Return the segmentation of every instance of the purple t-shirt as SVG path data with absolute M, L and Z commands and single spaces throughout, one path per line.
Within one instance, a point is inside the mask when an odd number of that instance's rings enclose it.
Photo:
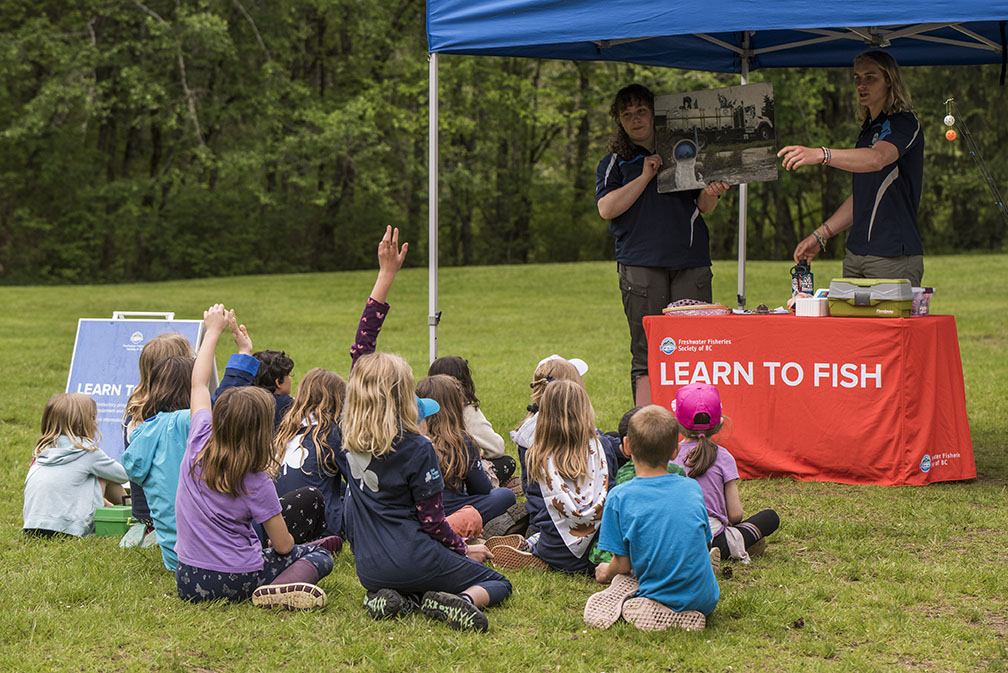
M 282 512 L 275 487 L 269 476 L 263 472 L 247 474 L 244 479 L 244 492 L 237 497 L 212 490 L 200 477 L 199 467 L 193 468 L 193 463 L 205 446 L 211 434 L 211 411 L 201 410 L 194 414 L 181 467 L 175 507 L 178 533 L 175 550 L 181 562 L 202 569 L 232 573 L 248 573 L 263 569 L 262 546 L 252 526 L 253 521 L 261 523 Z
M 736 462 L 733 456 L 725 449 L 718 446 L 716 459 L 709 469 L 696 480 L 702 488 L 704 502 L 709 516 L 714 517 L 721 522 L 722 528 L 712 531 L 713 536 L 718 535 L 724 526 L 731 525 L 728 519 L 724 491 L 724 485 L 728 482 L 739 478 Z M 682 441 L 680 445 L 678 454 L 672 462 L 683 467 L 689 475 L 689 469 L 685 463 L 686 458 L 691 450 L 697 445 L 697 441 Z

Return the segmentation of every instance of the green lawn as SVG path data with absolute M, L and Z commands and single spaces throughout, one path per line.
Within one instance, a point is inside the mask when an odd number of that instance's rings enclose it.
M 295 361 L 295 378 L 317 365 L 347 374 L 349 347 L 373 272 L 233 278 L 149 284 L 0 289 L 0 349 L 5 359 L 0 382 L 0 517 L 0 579 L 7 602 L 0 629 L 0 669 L 23 671 L 234 671 L 259 670 L 468 671 L 839 670 L 1008 671 L 1008 363 L 1008 255 L 928 257 L 925 282 L 937 288 L 931 312 L 956 314 L 978 478 L 969 482 L 898 488 L 796 482 L 784 479 L 747 481 L 741 488 L 747 512 L 773 506 L 783 521 L 764 556 L 720 579 L 722 599 L 703 632 L 646 634 L 622 623 L 607 631 L 588 631 L 580 620 L 584 601 L 597 587 L 588 579 L 523 571 L 509 572 L 516 592 L 502 607 L 489 610 L 489 634 L 459 634 L 416 615 L 392 624 L 371 622 L 360 606 L 363 595 L 348 551 L 338 557 L 334 573 L 321 582 L 331 601 L 322 613 L 270 613 L 246 604 L 187 606 L 174 597 L 174 578 L 163 570 L 157 549 L 123 551 L 109 537 L 70 541 L 27 541 L 20 534 L 23 481 L 45 399 L 64 389 L 78 317 L 109 317 L 113 310 L 172 310 L 180 318 L 196 318 L 213 301 L 234 307 L 258 347 L 285 349 Z M 602 428 L 611 430 L 630 403 L 628 337 L 612 263 L 441 269 L 439 353 L 464 355 L 471 363 L 485 414 L 503 434 L 523 417 L 534 363 L 553 352 L 585 359 L 591 367 L 585 379 Z M 390 296 L 392 310 L 378 347 L 402 354 L 422 377 L 428 354 L 426 270 L 403 270 Z M 789 296 L 789 263 L 750 262 L 747 292 L 749 304 L 781 305 Z M 715 262 L 715 299 L 734 306 L 735 262 Z M 839 262 L 813 264 L 819 287 L 840 274 Z M 217 356 L 221 371 L 231 345 L 223 341 Z

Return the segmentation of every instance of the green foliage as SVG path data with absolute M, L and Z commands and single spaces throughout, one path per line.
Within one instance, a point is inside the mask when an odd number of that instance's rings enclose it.
M 364 267 L 361 232 L 374 224 L 398 226 L 411 241 L 426 240 L 428 75 L 423 3 L 407 0 L 377 3 L 354 0 L 156 0 L 115 3 L 4 0 L 0 13 L 0 283 L 111 282 L 247 273 L 349 269 Z M 607 108 L 616 89 L 636 80 L 661 93 L 738 84 L 735 76 L 596 62 L 542 61 L 493 57 L 440 57 L 440 261 L 446 265 L 611 259 L 613 242 L 594 205 L 593 177 L 612 127 Z M 929 143 L 920 221 L 928 253 L 1005 248 L 1005 228 L 963 143 L 943 141 L 944 99 L 955 95 L 996 179 L 1008 176 L 1007 155 L 996 150 L 1008 141 L 1008 120 L 1001 113 L 996 66 L 977 68 L 908 68 L 906 73 Z M 750 188 L 747 255 L 754 259 L 787 259 L 797 241 L 841 203 L 850 187 L 848 174 L 810 167 Z M 848 69 L 759 70 L 751 79 L 775 84 L 778 143 L 851 146 L 858 127 Z M 737 190 L 732 190 L 709 217 L 714 257 L 734 258 L 737 244 Z

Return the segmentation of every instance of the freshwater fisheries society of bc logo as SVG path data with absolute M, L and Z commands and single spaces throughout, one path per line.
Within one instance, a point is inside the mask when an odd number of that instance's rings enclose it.
M 925 454 L 921 460 L 920 464 L 920 468 L 922 472 L 927 473 L 931 468 L 932 463 L 931 458 L 928 454 Z
M 661 352 L 667 355 L 671 354 L 675 351 L 677 347 L 676 343 L 674 339 L 670 337 L 666 337 L 661 341 L 660 348 Z

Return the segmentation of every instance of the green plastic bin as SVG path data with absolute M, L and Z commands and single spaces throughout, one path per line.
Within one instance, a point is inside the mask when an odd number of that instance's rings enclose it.
M 131 505 L 115 505 L 98 508 L 95 514 L 95 535 L 101 536 L 120 537 L 125 534 L 131 525 L 135 522 L 131 516 Z

